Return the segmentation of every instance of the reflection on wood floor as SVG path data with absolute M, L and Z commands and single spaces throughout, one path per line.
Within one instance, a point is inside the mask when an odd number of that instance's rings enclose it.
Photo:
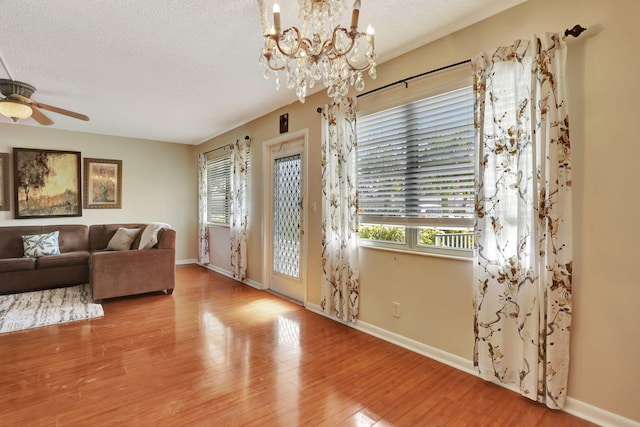
M 551 411 L 512 392 L 323 317 L 266 292 L 259 291 L 196 265 L 177 267 L 177 285 L 173 295 L 155 294 L 104 301 L 105 318 L 0 335 L 0 424 L 4 426 L 130 426 L 146 425 L 207 426 L 249 425 L 261 426 L 336 425 L 353 426 L 389 425 L 422 426 L 448 425 L 527 426 L 586 426 L 591 424 L 561 412 Z

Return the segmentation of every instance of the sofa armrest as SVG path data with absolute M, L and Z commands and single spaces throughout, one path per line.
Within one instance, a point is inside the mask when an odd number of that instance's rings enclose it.
M 176 230 L 171 228 L 164 228 L 159 231 L 158 236 L 158 241 L 155 247 L 158 249 L 175 249 L 176 237 Z
M 165 249 L 153 248 L 149 249 L 122 251 L 101 251 L 92 253 L 89 264 L 90 272 L 90 283 L 92 288 L 94 300 L 165 290 L 171 293 L 175 285 L 175 248 Z

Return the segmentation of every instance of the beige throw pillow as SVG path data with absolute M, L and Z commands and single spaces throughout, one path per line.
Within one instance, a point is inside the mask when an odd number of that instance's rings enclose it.
M 107 245 L 107 250 L 117 251 L 130 250 L 131 245 L 140 231 L 140 229 L 134 229 L 118 228 L 118 229 Z

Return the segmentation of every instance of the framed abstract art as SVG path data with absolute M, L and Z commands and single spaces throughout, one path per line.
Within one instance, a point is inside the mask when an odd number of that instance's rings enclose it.
M 107 209 L 122 208 L 122 160 L 115 160 L 88 158 L 84 158 L 84 208 L 89 209 Z
M 13 148 L 15 218 L 70 217 L 82 215 L 81 191 L 81 152 L 41 149 Z

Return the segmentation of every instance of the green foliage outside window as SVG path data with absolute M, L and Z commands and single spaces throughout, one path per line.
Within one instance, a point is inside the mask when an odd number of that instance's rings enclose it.
M 436 246 L 436 234 L 443 232 L 433 228 L 420 228 L 419 231 L 419 244 L 423 245 Z
M 391 242 L 404 243 L 405 241 L 405 228 L 397 226 L 371 225 L 361 225 L 359 231 L 359 237 L 363 239 Z
M 425 246 L 450 247 L 471 249 L 473 245 L 473 239 L 471 230 L 460 230 L 420 227 L 418 230 L 418 245 Z M 386 242 L 397 243 L 405 243 L 406 235 L 406 228 L 403 226 L 383 225 L 361 224 L 359 231 L 359 238 L 364 239 Z M 453 238 L 445 239 L 446 236 L 455 236 L 460 237 L 457 239 Z

